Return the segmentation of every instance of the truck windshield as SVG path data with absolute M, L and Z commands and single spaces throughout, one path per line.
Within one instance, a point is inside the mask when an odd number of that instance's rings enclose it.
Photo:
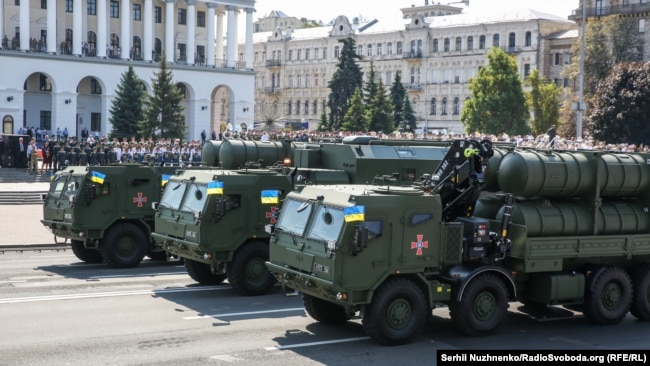
M 202 211 L 207 198 L 207 185 L 190 184 L 187 194 L 183 202 L 182 211 L 192 211 L 190 212 Z
M 344 224 L 344 214 L 342 209 L 325 206 L 319 206 L 315 214 L 314 218 L 308 232 L 308 238 L 313 239 L 326 241 L 339 239 L 338 237 Z
M 169 181 L 166 185 L 163 195 L 160 202 L 160 206 L 170 208 L 174 210 L 178 210 L 180 206 L 182 199 L 187 187 L 187 182 L 179 181 Z
M 81 176 L 70 175 L 67 180 L 64 187 L 64 194 L 69 197 L 76 196 L 80 189 L 84 178 L 85 177 Z
M 313 208 L 313 202 L 309 201 L 300 201 L 292 199 L 287 199 L 283 205 L 280 217 L 276 228 L 282 231 L 288 232 L 298 236 L 302 236 Z
M 50 186 L 49 193 L 50 196 L 55 198 L 59 198 L 64 190 L 66 185 L 66 182 L 68 178 L 68 176 L 61 175 L 57 175 Z

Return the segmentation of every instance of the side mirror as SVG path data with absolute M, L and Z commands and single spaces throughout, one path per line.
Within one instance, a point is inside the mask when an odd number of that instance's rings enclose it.
M 226 211 L 226 200 L 220 198 L 216 200 L 216 201 L 214 213 L 215 217 L 215 222 L 219 222 L 225 215 Z
M 86 204 L 89 205 L 94 199 L 96 195 L 96 186 L 93 184 L 86 184 L 85 187 L 85 194 Z
M 273 224 L 266 224 L 265 227 L 265 232 L 271 235 L 273 235 L 275 231 L 275 225 Z
M 159 204 L 158 202 L 153 202 L 152 201 L 151 206 L 154 211 L 157 211 Z
M 355 256 L 359 253 L 365 248 L 367 248 L 368 236 L 368 228 L 361 225 L 356 225 L 355 229 L 353 241 L 353 248 L 352 255 Z

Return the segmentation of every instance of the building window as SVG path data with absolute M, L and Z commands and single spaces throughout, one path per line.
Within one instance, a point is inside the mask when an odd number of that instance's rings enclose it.
M 187 10 L 183 8 L 179 8 L 178 11 L 178 16 L 177 23 L 180 25 L 186 25 L 187 19 Z
M 293 76 L 289 75 L 287 80 L 288 86 L 289 88 L 293 88 L 294 87 L 293 82 Z
M 398 41 L 396 45 L 396 54 L 401 55 L 403 51 L 402 52 L 403 46 L 403 45 L 401 41 Z
M 313 115 L 317 115 L 318 113 L 317 108 L 318 110 L 317 105 L 317 100 L 314 100 L 312 104 L 312 113 Z
M 302 54 L 302 50 L 300 49 L 298 49 L 296 53 L 296 60 L 301 60 Z
M 319 55 L 319 48 L 314 48 L 314 58 L 317 59 L 318 59 Z
M 357 48 L 357 55 L 361 56 L 363 52 L 363 47 L 362 45 L 358 45 Z
M 567 52 L 564 52 L 563 55 L 563 61 L 564 65 L 569 65 L 571 61 L 571 53 Z
M 554 60 L 553 64 L 556 65 L 556 66 L 560 64 L 560 53 L 554 53 Z
M 531 64 L 527 63 L 525 64 L 524 65 L 524 72 L 523 77 L 525 78 L 529 76 L 530 72 L 530 65 Z
M 372 56 L 372 46 L 373 45 L 369 44 L 367 46 L 367 56 L 370 57 Z
M 526 47 L 530 47 L 532 44 L 532 33 L 529 31 L 528 30 L 525 34 L 525 45 Z
M 327 49 L 325 46 L 322 51 L 323 53 L 322 52 L 322 57 L 325 61 L 327 58 Z
M 445 96 L 442 101 L 441 115 L 447 115 L 447 99 Z
M 452 114 L 455 115 L 459 115 L 459 98 L 457 97 L 455 97 L 453 103 L 453 109 Z
M 449 52 L 450 48 L 450 40 L 449 38 L 445 38 L 444 41 L 443 51 L 445 52 Z
M 41 9 L 47 9 L 47 0 L 41 0 Z
M 467 50 L 473 50 L 473 38 L 472 36 L 468 36 L 467 39 Z
M 339 46 L 335 46 L 334 51 L 334 56 L 337 60 L 339 58 L 340 54 L 340 50 Z
M 91 78 L 90 89 L 90 93 L 93 94 L 98 94 L 96 95 L 102 94 L 102 89 L 100 83 L 95 78 Z
M 40 128 L 46 129 L 47 130 L 51 130 L 51 111 L 44 110 L 40 110 Z
M 310 49 L 308 48 L 306 49 L 305 50 L 305 60 L 309 60 L 310 58 Z
M 202 11 L 198 11 L 197 14 L 197 27 L 200 27 L 205 28 L 206 26 L 206 13 Z
M 304 105 L 304 114 L 307 115 L 309 114 L 309 101 L 307 100 L 305 100 Z
M 387 45 L 387 55 L 392 55 L 393 51 L 393 46 L 392 42 L 388 42 Z
M 494 34 L 493 37 L 493 47 L 499 47 L 499 34 Z
M 386 71 L 385 75 L 385 81 L 386 79 L 385 85 L 391 84 L 393 83 L 392 72 L 390 71 Z
M 70 13 L 73 12 L 73 0 L 66 0 L 65 3 L 65 11 Z
M 439 52 L 439 41 L 438 39 L 434 39 L 433 42 L 433 52 Z
M 52 91 L 51 84 L 48 77 L 44 74 L 40 73 L 39 76 L 39 87 L 40 91 Z
M 645 19 L 639 19 L 638 25 L 639 29 L 639 33 L 644 33 L 645 29 Z
M 430 115 L 436 115 L 437 111 L 436 110 L 436 98 L 431 98 L 430 105 Z
M 96 0 L 87 0 L 87 15 L 96 15 Z
M 300 115 L 300 110 L 301 104 L 299 100 L 297 101 L 296 102 L 296 115 Z
M 309 88 L 311 83 L 310 84 L 311 79 L 310 74 L 306 74 L 305 77 L 305 87 Z
M 293 105 L 291 100 L 290 99 L 287 103 L 287 115 L 291 115 L 292 113 L 292 105 Z
M 119 12 L 120 6 L 118 1 L 111 1 L 110 4 L 110 17 L 113 18 L 119 18 Z
M 484 35 L 481 35 L 479 38 L 479 49 L 481 50 L 485 49 L 486 43 L 486 39 Z
M 154 8 L 154 22 L 158 24 L 162 23 L 162 8 L 157 6 L 155 7 Z
M 91 131 L 100 132 L 101 132 L 101 113 L 92 112 L 91 115 Z
M 462 42 L 461 37 L 456 37 L 455 44 L 455 51 L 461 51 L 462 49 Z
M 141 21 L 142 19 L 142 13 L 141 4 L 133 4 L 133 20 L 136 21 Z
M 297 84 L 296 86 L 297 88 L 301 88 L 302 86 L 302 77 L 301 75 L 297 75 L 296 78 L 296 84 Z
M 516 36 L 514 32 L 510 32 L 512 33 L 509 33 L 508 47 L 512 49 L 513 48 L 515 47 L 516 41 Z
M 288 61 L 292 61 L 293 57 L 293 50 L 289 50 L 288 53 Z
M 378 43 L 377 46 L 377 56 L 382 56 L 382 52 L 383 52 L 382 48 L 382 44 L 380 43 Z

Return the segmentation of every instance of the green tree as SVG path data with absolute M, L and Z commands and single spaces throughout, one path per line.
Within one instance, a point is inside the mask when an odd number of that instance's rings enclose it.
M 341 125 L 341 130 L 346 131 L 361 131 L 366 132 L 368 129 L 368 119 L 363 99 L 362 93 L 360 88 L 357 88 L 351 98 L 350 102 L 350 106 L 345 116 Z
M 349 102 L 351 97 L 356 89 L 362 87 L 362 72 L 355 60 L 362 58 L 356 52 L 354 39 L 349 37 L 339 40 L 343 45 L 337 65 L 337 68 L 328 84 L 330 91 L 327 104 L 330 110 L 330 116 L 327 127 L 331 130 L 338 130 L 349 107 Z
M 518 72 L 517 65 L 514 58 L 508 55 L 501 48 L 494 47 L 487 52 L 488 66 L 480 69 L 478 75 L 470 80 L 471 99 L 467 101 L 460 117 L 466 132 L 471 133 L 477 131 L 482 133 L 497 134 L 504 132 L 515 135 L 529 133 L 529 128 L 527 124 L 528 116 L 524 94 Z
M 561 90 L 554 82 L 546 82 L 540 78 L 538 70 L 536 69 L 525 79 L 524 84 L 531 87 L 530 92 L 526 93 L 526 98 L 530 109 L 533 115 L 531 122 L 531 127 L 533 134 L 538 135 L 544 133 L 553 125 L 557 125 L 559 120 L 559 111 L 558 107 L 560 103 Z
M 327 130 L 328 126 L 328 122 L 326 110 L 323 108 L 321 113 L 317 129 L 320 131 L 322 131 Z
M 185 118 L 183 114 L 183 106 L 180 104 L 184 97 L 181 88 L 174 82 L 172 73 L 163 54 L 163 56 L 159 64 L 159 71 L 154 73 L 152 84 L 153 93 L 146 98 L 144 118 L 140 124 L 140 132 L 142 136 L 158 136 L 162 138 L 183 138 L 186 134 Z
M 394 127 L 396 128 L 401 125 L 403 118 L 402 114 L 403 108 L 403 101 L 407 93 L 405 88 L 401 81 L 401 74 L 398 70 L 395 74 L 395 77 L 393 83 L 390 88 L 390 97 L 392 104 L 394 107 L 393 111 Z
M 402 113 L 403 119 L 399 126 L 400 130 L 414 132 L 417 128 L 416 118 L 413 111 L 411 103 L 406 93 L 403 98 L 402 104 L 402 108 L 403 112 Z
M 593 136 L 600 140 L 614 143 L 643 143 L 648 144 L 650 140 L 650 125 L 646 120 L 650 114 L 650 63 L 622 63 L 615 66 L 607 77 L 599 83 L 594 97 L 590 115 L 586 119 L 586 123 L 592 130 Z
M 386 88 L 384 87 L 383 83 L 380 79 L 377 85 L 377 91 L 374 97 L 368 106 L 369 130 L 378 132 L 380 131 L 389 133 L 394 129 L 393 110 L 393 106 L 387 94 Z
M 363 96 L 366 104 L 370 104 L 374 98 L 378 91 L 378 86 L 376 81 L 377 77 L 375 70 L 373 61 L 371 61 L 369 70 L 367 74 L 367 80 L 364 86 L 363 91 Z
M 137 76 L 132 66 L 129 66 L 126 72 L 122 74 L 120 82 L 117 87 L 115 98 L 112 101 L 109 120 L 112 125 L 112 128 L 109 134 L 110 139 L 117 138 L 121 140 L 124 137 L 130 138 L 132 136 L 140 137 L 138 130 L 138 124 L 143 118 L 143 105 L 146 97 L 146 93 L 141 81 Z

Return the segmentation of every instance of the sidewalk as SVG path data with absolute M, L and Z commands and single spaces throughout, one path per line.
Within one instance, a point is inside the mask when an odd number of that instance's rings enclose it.
M 0 205 L 0 250 L 2 246 L 40 244 L 54 245 L 55 243 L 53 234 L 43 226 L 40 221 L 43 215 L 43 206 L 39 204 L 30 204 L 28 205 Z M 2 183 L 0 186 L 0 191 L 7 192 L 27 192 L 31 191 L 38 192 L 46 191 L 50 188 L 48 183 Z

